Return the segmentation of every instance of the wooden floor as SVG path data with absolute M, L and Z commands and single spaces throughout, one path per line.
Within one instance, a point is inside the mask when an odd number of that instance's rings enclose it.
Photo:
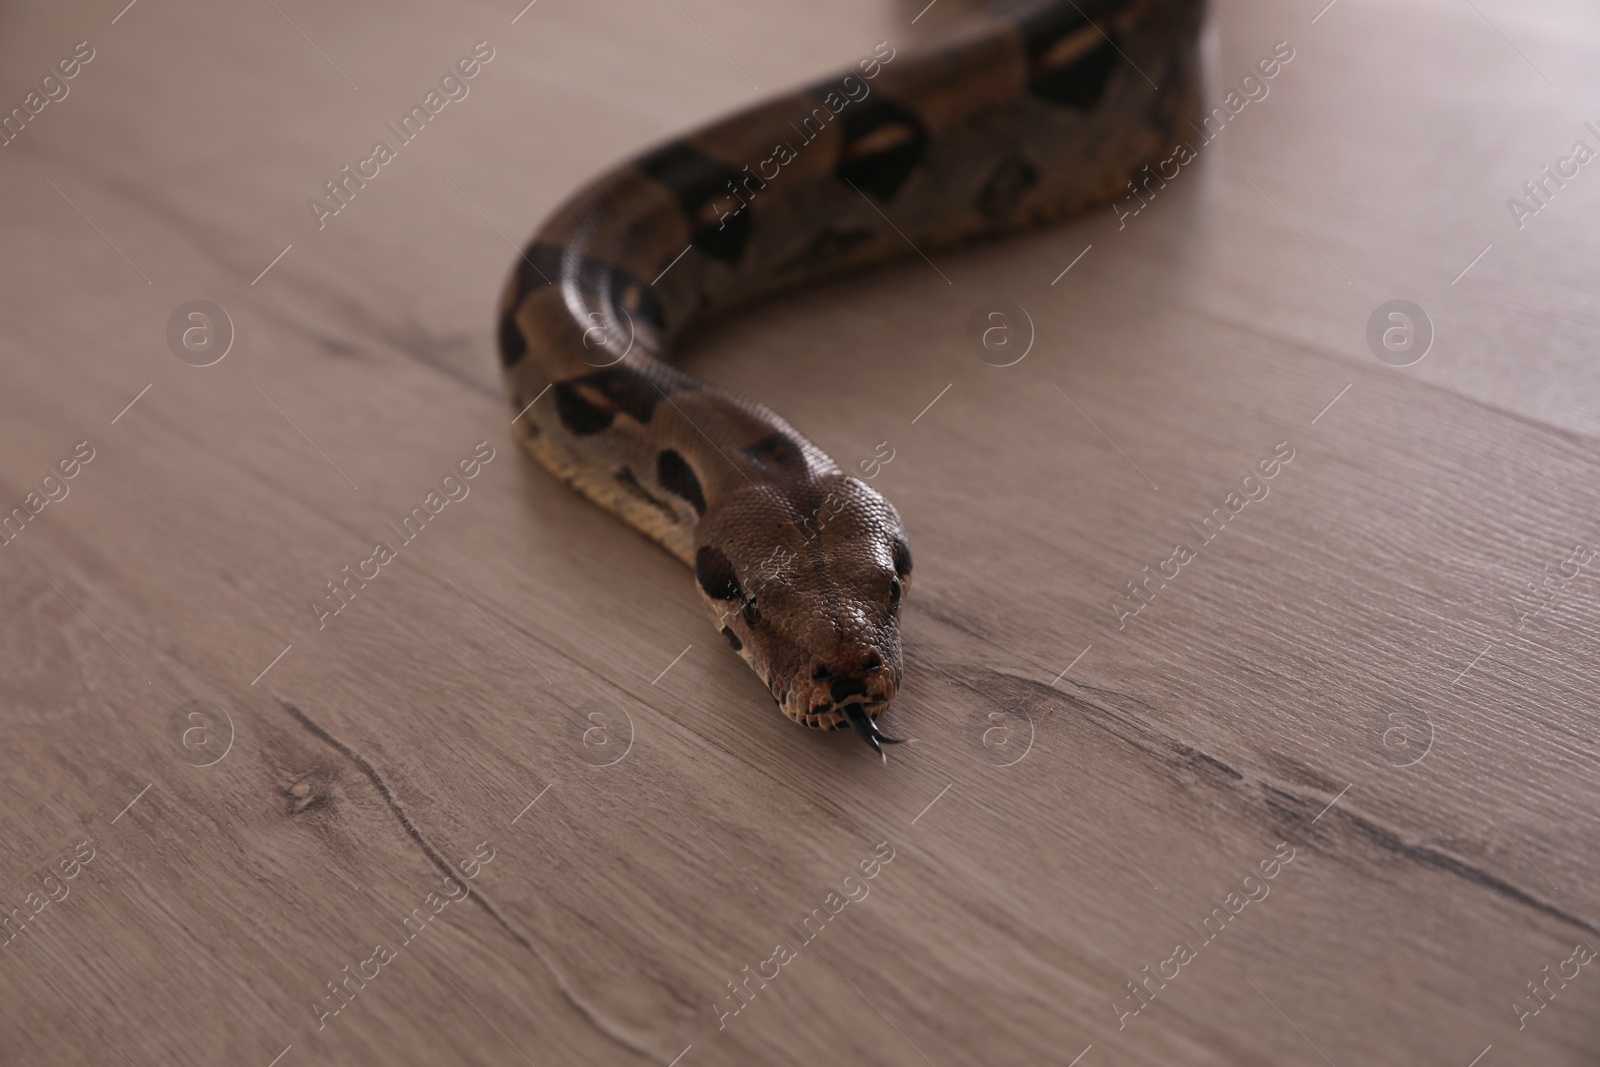
M 710 628 L 682 565 L 558 484 L 516 450 L 492 352 L 492 307 L 515 245 L 584 178 L 650 141 L 892 43 L 905 47 L 962 19 L 960 0 L 922 1 L 547 0 L 420 4 L 93 2 L 15 6 L 0 18 L 0 106 L 10 110 L 87 40 L 1 156 L 0 508 L 39 509 L 0 550 L 0 1000 L 0 1064 L 161 1064 L 1080 1064 L 1594 1064 L 1600 1039 L 1600 787 L 1595 685 L 1600 657 L 1600 365 L 1600 166 L 1574 161 L 1574 141 L 1600 149 L 1600 13 L 1576 0 L 1217 0 L 1209 42 L 1210 102 L 1219 104 L 1279 41 L 1293 56 L 1152 199 L 1046 232 L 918 258 L 751 309 L 705 333 L 687 360 L 695 371 L 770 403 L 849 467 L 887 441 L 895 456 L 875 479 L 911 527 L 919 577 L 905 614 L 910 663 L 891 727 L 921 739 L 882 767 L 854 740 L 796 730 Z M 493 54 L 419 136 L 321 227 L 307 206 L 481 40 Z M 968 320 L 989 299 L 1024 308 L 1035 340 L 1021 363 L 992 367 L 967 345 Z M 1392 299 L 1421 306 L 1433 343 L 1398 353 L 1368 347 L 1368 320 Z M 490 457 L 409 543 L 389 530 L 474 451 Z M 381 540 L 402 546 L 336 617 L 311 607 Z

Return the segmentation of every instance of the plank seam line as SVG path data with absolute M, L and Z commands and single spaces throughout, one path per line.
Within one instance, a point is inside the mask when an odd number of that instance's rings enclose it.
M 1336 350 L 1275 332 L 1262 332 L 1254 327 L 1220 315 L 1201 307 L 1184 305 L 1184 309 L 1205 320 L 1236 333 L 1281 345 L 1336 365 L 1363 367 L 1370 380 L 1402 381 L 1422 388 L 1432 395 L 1447 396 L 1442 386 L 1416 377 L 1395 378 L 1382 368 L 1369 366 L 1362 360 L 1354 360 Z M 1590 446 L 1600 445 L 1600 435 L 1550 422 L 1527 413 L 1499 406 L 1492 401 L 1482 401 L 1488 410 L 1514 421 L 1525 427 L 1572 443 Z

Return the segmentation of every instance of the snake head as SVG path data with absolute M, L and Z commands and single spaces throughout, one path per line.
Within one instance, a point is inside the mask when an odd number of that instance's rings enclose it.
M 852 729 L 881 756 L 881 743 L 895 743 L 879 731 L 875 720 L 890 706 L 902 678 L 899 608 L 910 587 L 911 556 L 901 518 L 887 500 L 860 479 L 835 472 L 780 488 L 772 483 L 742 487 L 699 525 L 694 563 L 697 582 L 720 632 L 766 683 L 785 716 L 813 729 Z

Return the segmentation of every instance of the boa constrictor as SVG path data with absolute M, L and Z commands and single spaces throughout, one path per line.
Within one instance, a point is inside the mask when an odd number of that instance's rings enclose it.
M 498 340 L 520 440 L 546 468 L 689 564 L 720 633 L 763 679 L 785 716 L 812 729 L 852 728 L 881 755 L 879 718 L 903 679 L 898 612 L 911 584 L 912 558 L 902 520 L 891 504 L 768 408 L 674 369 L 664 358 L 684 328 L 738 301 L 919 248 L 1051 221 L 1124 194 L 1141 167 L 1166 155 L 1176 131 L 1198 111 L 1198 33 L 1205 0 L 1023 0 L 987 10 L 951 36 L 905 57 L 886 43 L 848 72 L 732 115 L 640 155 L 583 187 L 545 223 L 515 264 L 500 306 Z

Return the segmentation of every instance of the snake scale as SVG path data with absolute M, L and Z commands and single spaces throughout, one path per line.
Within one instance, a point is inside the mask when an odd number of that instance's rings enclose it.
M 767 407 L 679 371 L 666 360 L 675 338 L 691 325 L 734 304 L 839 271 L 959 240 L 1046 223 L 1127 194 L 1142 167 L 1163 157 L 1198 107 L 1198 35 L 1205 0 L 1023 0 L 986 9 L 948 36 L 904 56 L 886 41 L 846 72 L 723 118 L 635 157 L 581 188 L 547 220 L 515 263 L 499 306 L 498 343 L 520 440 L 537 460 L 584 495 L 652 538 L 689 565 L 718 631 L 760 677 L 788 719 L 816 729 L 852 728 L 881 755 L 886 737 L 878 723 L 902 681 L 899 611 L 912 583 L 912 554 L 896 508 Z

